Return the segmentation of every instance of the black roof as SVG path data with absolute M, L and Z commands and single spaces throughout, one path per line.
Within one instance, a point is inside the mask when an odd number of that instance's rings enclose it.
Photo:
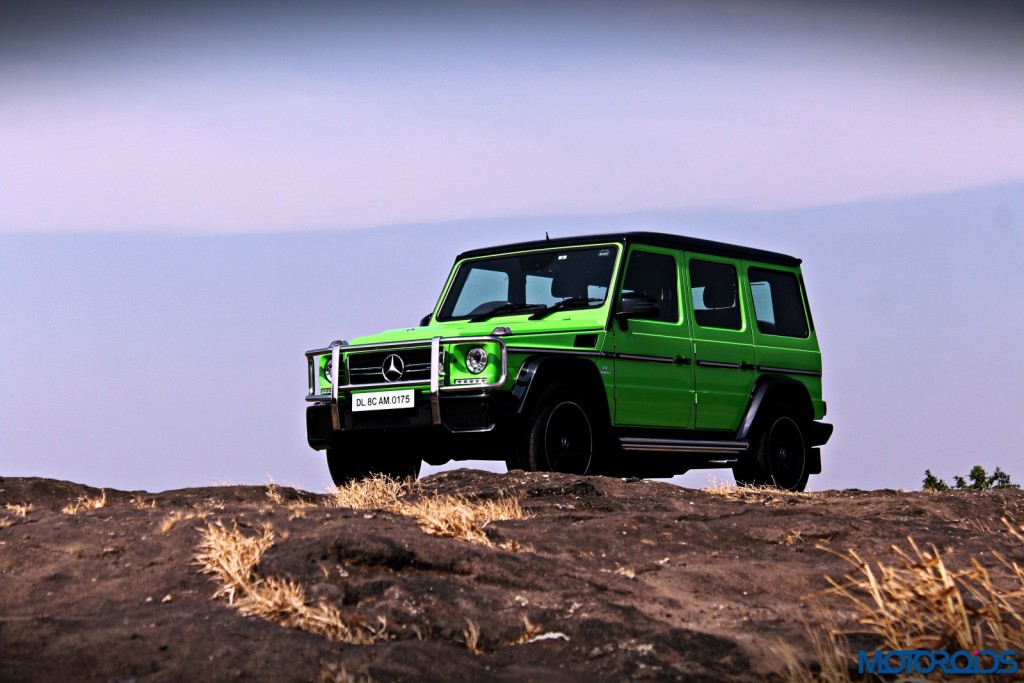
M 531 241 L 470 250 L 459 255 L 457 259 L 498 254 L 514 251 L 584 245 L 602 242 L 618 242 L 624 245 L 635 243 L 674 248 L 697 253 L 745 259 L 787 266 L 797 266 L 801 263 L 800 259 L 785 254 L 714 241 L 671 234 L 650 232 L 628 232 L 594 235 L 588 235 Z

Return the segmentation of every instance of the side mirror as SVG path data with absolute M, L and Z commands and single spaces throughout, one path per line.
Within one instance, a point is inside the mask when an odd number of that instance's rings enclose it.
M 632 318 L 643 319 L 654 319 L 660 317 L 660 306 L 654 299 L 645 295 L 636 293 L 629 293 L 623 295 L 621 302 L 620 309 L 615 315 L 623 330 L 628 329 L 628 319 Z
M 419 322 L 419 326 L 422 327 L 428 326 L 430 323 L 432 314 L 428 314 L 422 318 Z

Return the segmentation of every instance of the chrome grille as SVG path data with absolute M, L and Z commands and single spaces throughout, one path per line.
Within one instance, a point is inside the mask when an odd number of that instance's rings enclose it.
M 419 348 L 366 352 L 349 354 L 347 360 L 349 381 L 352 385 L 375 384 L 399 381 L 417 381 L 430 382 L 430 348 Z M 404 366 L 404 371 L 400 379 L 390 379 L 386 377 L 384 371 L 385 361 L 392 355 L 396 355 Z

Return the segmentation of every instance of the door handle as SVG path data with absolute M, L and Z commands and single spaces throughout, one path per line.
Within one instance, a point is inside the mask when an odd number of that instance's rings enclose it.
M 756 370 L 756 365 L 743 361 L 739 366 L 741 370 L 750 371 Z
M 675 356 L 674 363 L 678 365 L 691 365 L 693 360 L 687 357 Z

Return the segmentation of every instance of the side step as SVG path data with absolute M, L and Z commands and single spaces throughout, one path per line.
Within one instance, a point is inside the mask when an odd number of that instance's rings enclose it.
M 624 437 L 619 439 L 622 451 L 658 453 L 687 453 L 713 455 L 731 455 L 737 457 L 748 449 L 748 441 L 717 441 L 652 438 Z

